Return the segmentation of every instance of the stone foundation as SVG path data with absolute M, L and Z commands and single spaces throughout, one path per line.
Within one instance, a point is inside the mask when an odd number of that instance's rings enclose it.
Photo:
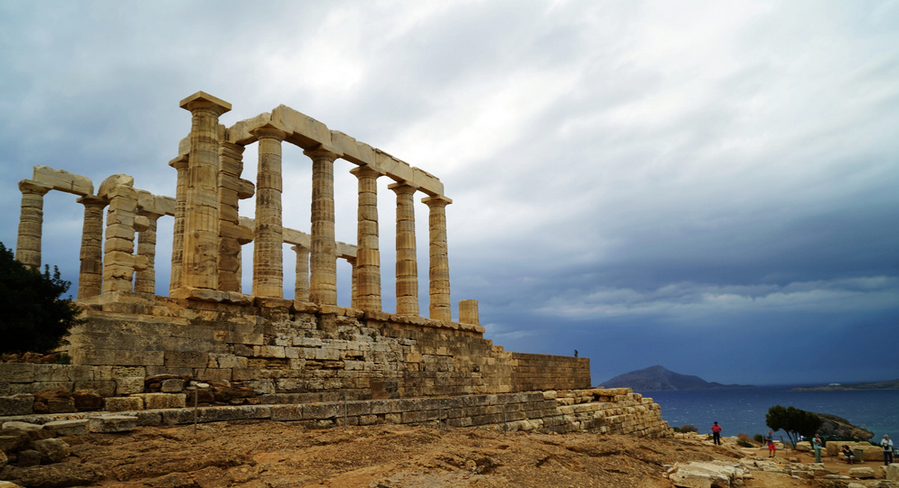
M 436 427 L 483 427 L 506 431 L 536 431 L 560 433 L 583 431 L 601 434 L 625 434 L 649 437 L 663 437 L 671 435 L 672 429 L 661 419 L 659 406 L 629 389 L 589 389 L 585 390 L 535 392 L 509 394 L 386 400 L 351 400 L 319 403 L 224 406 L 191 408 L 192 394 L 188 393 L 185 407 L 185 394 L 154 394 L 157 404 L 170 404 L 169 408 L 137 409 L 112 415 L 100 412 L 47 415 L 24 415 L 0 417 L 0 421 L 23 421 L 38 424 L 91 418 L 91 430 L 99 432 L 106 431 L 104 419 L 133 419 L 127 424 L 133 428 L 137 426 L 178 425 L 185 424 L 256 419 L 303 422 L 312 427 L 327 427 L 349 425 L 399 424 L 428 425 Z M 136 399 L 141 397 L 136 395 L 125 398 Z

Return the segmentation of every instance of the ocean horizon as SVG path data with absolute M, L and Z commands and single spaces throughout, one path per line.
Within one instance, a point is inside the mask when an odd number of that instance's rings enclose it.
M 722 436 L 766 434 L 769 429 L 765 423 L 765 417 L 770 407 L 777 405 L 787 407 L 791 406 L 807 411 L 837 415 L 856 425 L 873 432 L 872 441 L 879 441 L 885 433 L 893 437 L 899 435 L 899 390 L 793 391 L 796 387 L 821 386 L 803 384 L 799 385 L 775 385 L 740 388 L 652 391 L 637 391 L 660 405 L 662 418 L 673 428 L 692 424 L 701 433 L 711 433 L 710 427 L 716 420 L 723 428 Z M 784 432 L 778 431 L 774 434 L 788 440 Z

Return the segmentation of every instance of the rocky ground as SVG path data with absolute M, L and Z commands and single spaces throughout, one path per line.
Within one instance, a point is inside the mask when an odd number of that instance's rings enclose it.
M 515 432 L 506 434 L 486 429 L 439 429 L 396 425 L 319 429 L 311 429 L 297 423 L 255 421 L 245 422 L 200 424 L 195 431 L 193 426 L 161 427 L 142 427 L 125 434 L 87 434 L 62 438 L 72 450 L 63 462 L 27 468 L 14 467 L 14 461 L 0 472 L 0 477 L 22 486 L 70 486 L 154 488 L 273 487 L 364 487 L 387 488 L 410 487 L 673 487 L 664 474 L 676 463 L 719 460 L 737 464 L 743 459 L 756 457 L 767 462 L 765 451 L 728 446 L 716 447 L 700 438 L 645 439 L 625 436 L 582 433 L 559 435 Z M 743 486 L 776 487 L 841 486 L 801 479 L 781 472 L 757 470 Z M 782 466 L 788 456 L 806 464 L 813 462 L 809 453 L 789 452 L 777 460 Z M 827 458 L 825 468 L 846 474 L 851 466 Z M 877 468 L 871 461 L 865 465 Z

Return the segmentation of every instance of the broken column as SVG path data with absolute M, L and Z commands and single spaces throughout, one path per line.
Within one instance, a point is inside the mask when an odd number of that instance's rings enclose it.
M 242 241 L 239 236 L 241 232 L 238 209 L 243 183 L 240 177 L 243 170 L 242 154 L 244 150 L 243 146 L 230 142 L 224 141 L 221 145 L 221 155 L 219 177 L 219 208 L 221 237 L 219 250 L 218 289 L 224 291 L 240 292 L 241 288 L 241 251 Z
M 188 155 L 183 155 L 170 161 L 169 165 L 177 170 L 175 206 L 173 229 L 173 246 L 171 260 L 171 272 L 169 289 L 170 293 L 181 287 L 182 266 L 183 262 L 184 226 L 188 181 Z
M 188 180 L 183 237 L 183 252 L 181 287 L 208 289 L 216 289 L 220 229 L 218 195 L 219 150 L 218 117 L 232 109 L 230 104 L 203 92 L 198 92 L 181 101 L 180 106 L 192 113 L 192 124 L 190 136 L 190 149 L 188 161 Z
M 115 175 L 108 178 L 102 183 L 97 195 L 110 201 L 107 213 L 103 263 L 102 293 L 119 292 L 132 292 L 133 271 L 147 269 L 147 257 L 134 255 L 134 235 L 136 230 L 142 230 L 148 227 L 147 218 L 137 216 L 138 192 L 133 187 L 133 178 L 126 175 Z
M 39 268 L 41 264 L 41 248 L 43 213 L 43 197 L 52 187 L 33 180 L 23 180 L 18 183 L 22 195 L 22 199 L 15 256 L 17 260 L 30 267 Z
M 290 248 L 296 252 L 296 268 L 295 291 L 295 300 L 305 302 L 309 302 L 309 249 L 299 245 L 295 245 Z

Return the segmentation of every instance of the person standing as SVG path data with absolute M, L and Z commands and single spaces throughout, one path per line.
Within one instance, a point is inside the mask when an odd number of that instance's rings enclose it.
M 711 428 L 713 436 L 713 441 L 715 445 L 721 445 L 720 436 L 721 431 L 723 430 L 716 420 Z
M 890 465 L 893 461 L 893 442 L 889 438 L 889 436 L 885 434 L 881 443 L 883 451 L 884 461 L 885 465 Z
M 774 443 L 773 433 L 770 429 L 768 434 L 765 438 L 769 453 L 769 457 L 774 457 L 776 454 L 776 447 Z
M 823 441 L 820 439 L 819 434 L 815 434 L 815 436 L 812 441 L 812 446 L 814 451 L 815 461 L 817 463 L 822 463 L 821 455 L 821 451 L 823 447 Z

